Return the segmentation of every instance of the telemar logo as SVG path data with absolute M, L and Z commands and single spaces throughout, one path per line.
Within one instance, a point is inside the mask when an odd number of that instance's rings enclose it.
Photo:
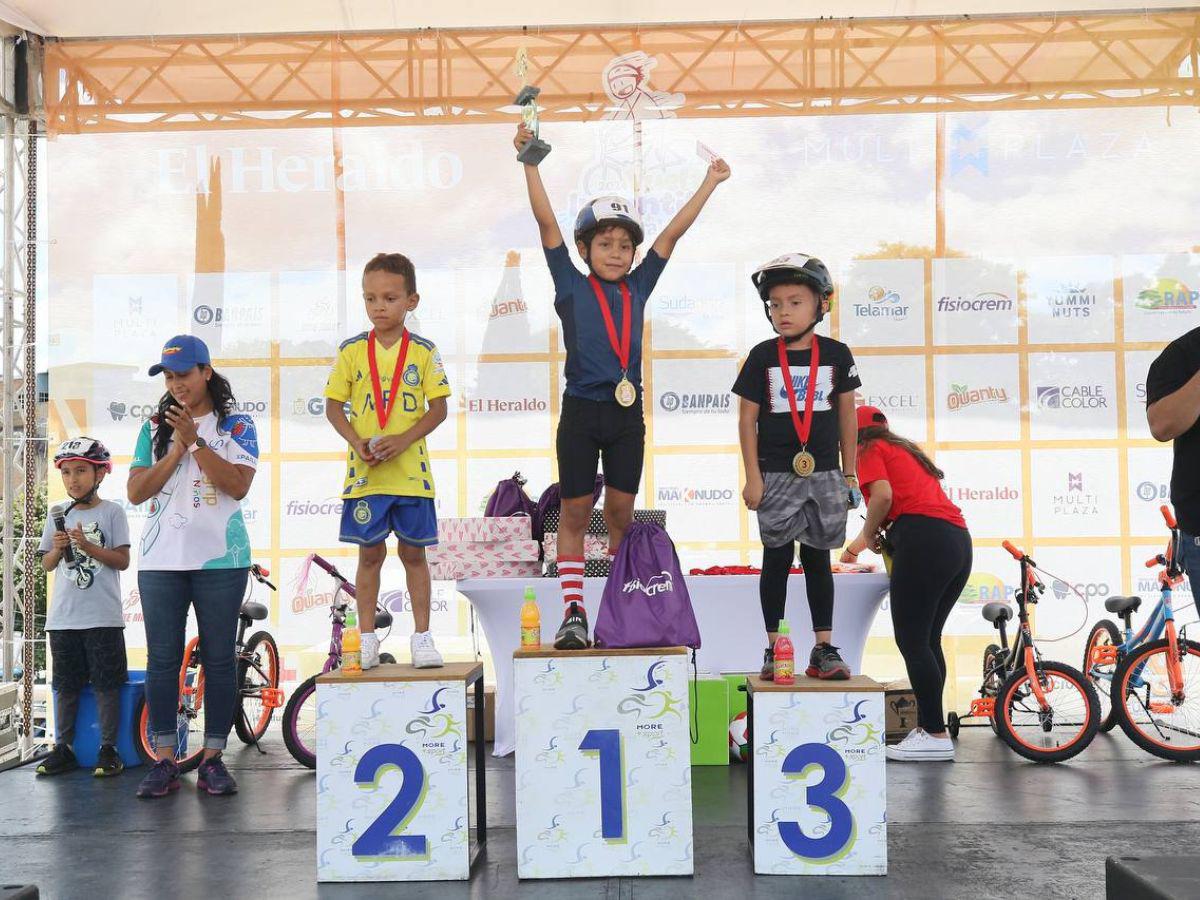
M 659 399 L 660 407 L 667 412 L 679 412 L 683 414 L 695 414 L 706 415 L 728 413 L 732 408 L 732 395 L 728 393 L 680 393 L 667 391 L 663 393 Z
M 960 295 L 953 297 L 945 295 L 938 299 L 936 307 L 937 311 L 943 313 L 990 312 L 1011 311 L 1013 307 L 1013 301 L 1008 295 L 1001 292 L 980 292 L 969 298 Z
M 625 582 L 622 588 L 623 593 L 643 592 L 648 598 L 661 593 L 673 593 L 673 586 L 671 573 L 665 569 L 657 575 L 651 577 L 644 583 L 638 578 Z
M 1169 500 L 1170 496 L 1170 485 L 1151 481 L 1142 481 L 1137 486 L 1135 492 L 1137 497 L 1144 502 L 1151 503 L 1161 503 Z
M 1089 318 L 1098 302 L 1097 295 L 1093 292 L 1089 291 L 1086 285 L 1076 285 L 1065 283 L 1060 285 L 1058 289 L 1048 294 L 1047 301 L 1052 318 Z
M 900 292 L 878 285 L 872 285 L 867 292 L 868 303 L 852 303 L 852 309 L 854 314 L 859 317 L 866 318 L 880 318 L 903 319 L 908 316 L 910 307 L 903 303 Z
M 1044 410 L 1077 409 L 1096 409 L 1108 407 L 1108 401 L 1102 384 L 1086 385 L 1036 386 L 1036 399 L 1038 408 Z
M 957 411 L 970 406 L 991 403 L 1002 404 L 1008 402 L 1009 396 L 1005 388 L 992 386 L 974 389 L 968 385 L 951 383 L 951 391 L 947 396 L 947 406 L 950 411 Z
M 668 487 L 658 487 L 657 492 L 657 500 L 659 504 L 668 503 L 702 506 L 712 506 L 730 502 L 734 499 L 734 491 L 730 489 L 703 489 Z
M 1085 481 L 1083 473 L 1067 472 L 1066 488 L 1064 492 L 1052 494 L 1051 498 L 1053 513 L 1057 515 L 1071 516 L 1076 515 L 1099 515 L 1098 496 L 1085 490 Z
M 1200 299 L 1200 291 L 1194 291 L 1177 279 L 1160 277 L 1153 286 L 1139 292 L 1135 306 L 1141 309 L 1158 312 L 1185 312 L 1195 310 Z

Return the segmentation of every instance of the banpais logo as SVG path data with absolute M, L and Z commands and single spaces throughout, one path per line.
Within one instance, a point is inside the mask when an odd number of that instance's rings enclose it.
M 215 307 L 204 304 L 196 305 L 193 314 L 193 320 L 200 325 L 258 326 L 264 324 L 266 319 L 266 309 L 262 306 L 242 306 L 227 308 Z
M 1167 502 L 1170 498 L 1170 486 L 1164 483 L 1151 481 L 1142 481 L 1136 487 L 1135 492 L 1137 497 L 1144 502 L 1151 503 L 1156 503 Z
M 668 391 L 662 394 L 659 401 L 661 408 L 667 412 L 679 412 L 685 414 L 718 414 L 730 411 L 732 407 L 732 396 L 728 393 L 680 393 Z

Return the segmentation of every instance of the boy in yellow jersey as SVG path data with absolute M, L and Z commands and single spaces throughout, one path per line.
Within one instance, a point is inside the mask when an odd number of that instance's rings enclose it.
M 398 552 L 406 573 L 415 626 L 411 642 L 412 664 L 418 668 L 440 667 L 443 663 L 429 632 L 431 581 L 424 548 L 437 543 L 434 482 L 425 437 L 446 419 L 450 389 L 439 352 L 433 343 L 405 329 L 405 316 L 419 305 L 414 266 L 404 255 L 379 253 L 365 265 L 362 283 L 366 311 L 373 328 L 342 343 L 325 390 L 327 419 L 349 446 L 339 540 L 359 545 L 359 559 L 355 583 L 363 670 L 379 665 L 379 642 L 374 632 L 376 606 L 388 535 L 394 532 L 399 540 Z M 349 400 L 349 418 L 344 408 Z

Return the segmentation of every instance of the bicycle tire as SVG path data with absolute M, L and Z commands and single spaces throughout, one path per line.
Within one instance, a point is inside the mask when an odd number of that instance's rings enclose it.
M 315 746 L 309 748 L 300 736 L 297 725 L 297 720 L 305 704 L 311 700 L 315 703 L 315 692 L 318 675 L 313 675 L 302 683 L 292 694 L 285 707 L 282 720 L 284 742 L 289 752 L 299 764 L 314 770 L 316 765 Z
M 1143 644 L 1124 657 L 1117 669 L 1112 686 L 1112 700 L 1115 717 L 1130 740 L 1144 750 L 1160 758 L 1180 762 L 1200 761 L 1200 747 L 1180 751 L 1168 747 L 1151 739 L 1134 724 L 1126 704 L 1129 694 L 1123 686 L 1132 671 L 1147 662 L 1149 657 L 1165 652 L 1170 645 L 1167 638 Z M 1190 640 L 1178 640 L 1179 644 L 1187 655 L 1200 658 L 1200 644 Z
M 1004 681 L 1002 668 L 997 669 L 997 663 L 1002 663 L 1008 653 L 999 644 L 990 644 L 984 650 L 982 667 L 983 683 L 983 696 L 995 698 L 999 694 L 999 690 Z M 987 719 L 994 734 L 999 734 L 995 716 Z
M 248 697 L 246 679 L 252 672 L 249 660 L 261 647 L 265 648 L 267 659 L 262 668 L 266 670 L 270 688 L 278 688 L 280 673 L 280 659 L 278 647 L 271 634 L 264 630 L 252 635 L 246 643 L 244 653 L 238 657 L 236 683 L 238 691 L 234 716 L 234 725 L 237 736 L 246 745 L 254 744 L 263 737 L 273 717 L 274 709 L 265 707 L 261 711 L 256 721 L 248 721 L 248 716 L 244 714 L 244 706 Z M 255 670 L 254 676 L 259 678 L 259 673 Z
M 961 723 L 960 718 L 956 712 L 950 711 L 946 717 L 946 728 L 952 740 L 957 740 L 959 736 Z
M 157 753 L 151 743 L 148 706 L 144 694 L 136 700 L 133 715 L 133 720 L 136 731 L 134 742 L 139 756 L 145 765 L 149 766 L 154 764 L 158 758 Z M 182 774 L 197 768 L 202 760 L 204 747 L 202 740 L 199 747 L 185 757 L 177 757 L 176 762 Z
M 1022 684 L 1028 684 L 1030 678 L 1023 666 L 1011 674 L 1001 687 L 996 703 L 996 722 L 998 734 L 1012 750 L 1022 757 L 1037 762 L 1059 762 L 1073 757 L 1084 750 L 1096 736 L 1099 724 L 1099 700 L 1092 684 L 1083 674 L 1071 666 L 1054 661 L 1043 660 L 1039 665 L 1042 672 L 1056 677 L 1072 685 L 1084 699 L 1086 708 L 1086 718 L 1078 734 L 1066 744 L 1053 748 L 1036 747 L 1024 741 L 1016 731 L 1012 723 L 1010 709 L 1012 699 Z
M 1113 680 L 1098 679 L 1092 674 L 1093 667 L 1091 660 L 1093 647 L 1104 641 L 1119 648 L 1123 642 L 1123 638 L 1117 626 L 1110 619 L 1097 622 L 1090 633 L 1085 647 L 1082 670 L 1092 682 L 1100 701 L 1100 712 L 1101 716 L 1099 730 L 1105 733 L 1110 732 L 1116 724 L 1116 720 L 1111 700 Z M 1113 675 L 1120 664 L 1113 665 Z

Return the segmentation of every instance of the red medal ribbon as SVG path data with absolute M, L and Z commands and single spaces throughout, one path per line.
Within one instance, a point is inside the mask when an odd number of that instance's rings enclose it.
M 597 277 L 593 274 L 588 277 L 599 304 L 611 346 L 618 358 L 624 376 L 628 369 L 631 344 L 631 298 L 629 289 L 623 279 L 619 284 L 623 302 L 622 319 L 622 332 L 619 344 L 614 320 L 605 295 Z
M 401 380 L 410 339 L 409 331 L 404 328 L 402 338 L 391 383 L 391 391 L 385 405 L 376 355 L 376 334 L 374 330 L 369 333 L 368 342 L 368 355 L 369 369 L 372 385 L 376 415 L 381 430 L 385 430 L 398 392 L 397 387 Z
M 782 336 L 777 341 L 779 361 L 789 403 L 789 407 L 794 427 L 803 449 L 806 447 L 812 427 L 815 387 L 819 365 L 819 349 L 817 337 L 814 333 L 811 348 L 811 358 L 808 382 L 806 388 L 804 418 L 799 415 L 796 395 L 788 364 L 786 344 Z

